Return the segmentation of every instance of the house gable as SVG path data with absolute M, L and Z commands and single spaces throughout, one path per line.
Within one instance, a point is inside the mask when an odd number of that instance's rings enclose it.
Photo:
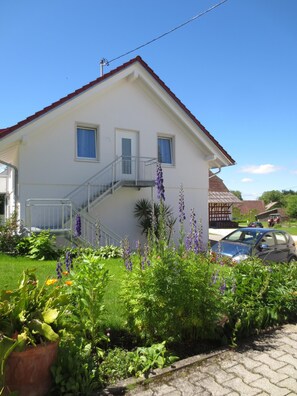
M 125 79 L 131 83 L 139 82 L 150 91 L 155 99 L 161 101 L 167 109 L 173 113 L 187 128 L 193 134 L 193 138 L 197 141 L 205 154 L 205 160 L 209 162 L 209 168 L 234 165 L 235 161 L 186 107 L 173 93 L 166 85 L 142 59 L 141 57 L 137 57 L 97 79 L 89 83 L 70 94 L 48 106 L 22 121 L 13 126 L 4 129 L 0 129 L 0 139 L 10 140 L 15 140 L 20 139 L 21 131 L 33 123 L 46 123 L 51 119 L 56 117 L 58 113 L 62 113 L 81 102 L 81 100 L 86 100 L 92 96 L 109 89 L 123 79 Z

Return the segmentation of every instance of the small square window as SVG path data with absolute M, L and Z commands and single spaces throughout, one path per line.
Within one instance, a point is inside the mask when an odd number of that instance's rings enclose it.
M 97 129 L 95 128 L 91 128 L 77 127 L 76 146 L 76 152 L 77 158 L 82 159 L 97 159 Z
M 173 140 L 172 138 L 164 137 L 158 137 L 158 160 L 160 163 L 173 165 Z

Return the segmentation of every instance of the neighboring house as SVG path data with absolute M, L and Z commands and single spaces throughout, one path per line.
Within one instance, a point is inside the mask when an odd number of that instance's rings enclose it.
M 265 206 L 264 201 L 260 200 L 244 200 L 237 203 L 233 206 L 237 207 L 240 211 L 241 215 L 244 215 L 252 217 L 251 220 L 255 220 L 257 215 L 262 212 L 265 211 Z
M 280 221 L 286 221 L 288 220 L 288 216 L 286 213 L 285 209 L 283 208 L 278 207 L 272 208 L 271 207 L 276 205 L 270 205 L 270 204 L 266 206 L 266 210 L 263 212 L 258 213 L 256 216 L 257 220 L 262 221 L 266 221 L 270 218 L 279 217 L 280 219 Z
M 31 231 L 50 228 L 57 232 L 72 230 L 76 213 L 82 214 L 82 237 L 94 244 L 100 238 L 100 243 L 117 243 L 127 235 L 132 242 L 140 238 L 141 231 L 133 214 L 135 203 L 141 198 L 156 199 L 155 188 L 155 175 L 156 161 L 161 162 L 164 176 L 166 203 L 173 208 L 175 217 L 178 217 L 178 200 L 181 183 L 184 190 L 186 210 L 194 209 L 197 217 L 201 220 L 206 244 L 208 233 L 208 200 L 209 170 L 235 164 L 232 158 L 140 57 L 136 57 L 123 65 L 86 85 L 15 125 L 0 131 L 0 163 L 8 165 L 8 214 L 16 207 L 20 218 Z
M 210 171 L 209 174 L 209 196 L 208 200 L 209 204 L 209 226 L 215 228 L 233 228 L 238 226 L 238 224 L 232 220 L 232 209 L 233 205 L 241 201 L 232 193 L 228 189 L 220 178 L 215 174 Z

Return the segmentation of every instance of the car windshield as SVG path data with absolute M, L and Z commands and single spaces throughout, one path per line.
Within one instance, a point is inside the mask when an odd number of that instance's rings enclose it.
M 244 230 L 237 230 L 232 233 L 224 238 L 223 239 L 227 241 L 238 242 L 246 244 L 255 244 L 259 237 L 262 233 L 260 231 L 252 230 L 246 230 L 242 229 Z

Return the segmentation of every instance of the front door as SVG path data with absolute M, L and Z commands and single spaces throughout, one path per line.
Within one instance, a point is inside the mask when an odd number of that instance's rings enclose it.
M 137 159 L 138 149 L 138 136 L 137 132 L 124 130 L 116 130 L 116 153 L 117 157 L 121 157 L 122 159 L 119 171 L 120 171 L 122 180 L 131 180 L 136 178 L 137 167 L 138 165 Z

